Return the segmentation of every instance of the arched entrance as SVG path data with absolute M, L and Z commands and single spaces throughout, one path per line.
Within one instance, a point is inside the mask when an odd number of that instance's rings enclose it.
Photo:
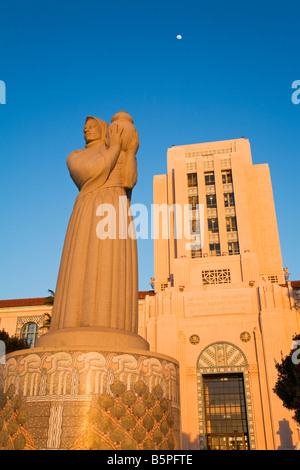
M 199 420 L 200 449 L 219 450 L 242 450 L 255 449 L 253 420 L 249 378 L 249 368 L 247 360 L 243 352 L 236 345 L 226 342 L 215 342 L 204 348 L 200 354 L 197 361 L 198 412 Z

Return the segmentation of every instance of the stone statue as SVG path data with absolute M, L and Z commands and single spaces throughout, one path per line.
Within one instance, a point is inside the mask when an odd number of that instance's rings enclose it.
M 105 121 L 92 117 L 87 117 L 84 128 L 85 149 L 73 151 L 67 158 L 67 165 L 71 176 L 79 191 L 69 223 L 65 239 L 57 283 L 50 331 L 38 339 L 36 346 L 71 345 L 75 346 L 86 345 L 103 347 L 107 346 L 134 347 L 141 349 L 148 349 L 148 343 L 137 335 L 138 297 L 138 277 L 136 240 L 132 229 L 133 225 L 130 210 L 131 192 L 137 181 L 137 165 L 136 156 L 139 146 L 139 138 L 131 116 L 125 112 L 120 112 L 112 117 L 109 127 Z M 98 237 L 96 228 L 99 221 L 99 208 L 111 205 L 115 210 L 115 237 Z M 131 229 L 130 237 L 126 229 L 129 225 Z M 125 224 L 125 230 L 119 226 Z
M 22 422 L 22 443 L 12 436 L 8 444 L 3 440 L 1 448 L 29 449 L 122 450 L 156 448 L 154 435 L 146 426 L 136 426 L 133 430 L 112 411 L 121 396 L 124 410 L 131 414 L 132 397 L 135 403 L 142 406 L 146 413 L 157 410 L 168 419 L 166 431 L 158 445 L 166 450 L 178 450 L 180 443 L 179 363 L 173 359 L 150 351 L 148 342 L 138 334 L 138 288 L 137 251 L 134 224 L 130 210 L 131 192 L 137 181 L 137 166 L 136 155 L 139 145 L 139 138 L 131 117 L 124 111 L 114 115 L 109 126 L 102 120 L 92 117 L 87 117 L 84 128 L 85 149 L 73 151 L 67 158 L 67 164 L 71 177 L 79 190 L 67 229 L 56 288 L 50 331 L 40 336 L 35 343 L 34 349 L 12 352 L 4 365 L 0 366 L 0 380 L 9 406 L 13 396 L 22 398 L 22 409 L 28 416 L 25 429 Z M 96 427 L 97 421 L 92 419 L 109 399 L 110 403 L 106 413 L 111 427 L 111 432 Z M 115 236 L 101 236 L 99 227 L 106 218 L 103 208 L 117 216 L 106 219 L 115 225 Z M 147 410 L 143 404 L 148 394 L 150 404 Z M 115 431 L 121 437 L 115 440 Z M 129 391 L 131 399 L 125 401 Z

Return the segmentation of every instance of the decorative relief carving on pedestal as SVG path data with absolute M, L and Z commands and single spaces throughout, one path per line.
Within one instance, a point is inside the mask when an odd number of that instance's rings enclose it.
M 143 355 L 112 352 L 100 352 L 61 351 L 57 352 L 31 353 L 17 355 L 9 358 L 0 375 L 0 389 L 4 395 L 13 388 L 15 396 L 19 397 L 27 413 L 38 409 L 38 415 L 31 416 L 31 423 L 48 422 L 42 448 L 53 449 L 65 448 L 84 449 L 88 448 L 111 449 L 153 449 L 170 450 L 180 448 L 179 416 L 179 373 L 177 364 L 162 358 Z M 35 428 L 28 427 L 30 448 L 40 448 L 40 444 L 33 444 L 38 435 Z M 7 434 L 2 435 L 0 429 L 0 442 Z M 63 439 L 67 433 L 73 438 Z M 0 425 L 3 411 L 0 407 Z

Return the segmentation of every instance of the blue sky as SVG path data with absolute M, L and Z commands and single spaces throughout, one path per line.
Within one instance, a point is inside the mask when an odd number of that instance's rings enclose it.
M 166 173 L 166 151 L 171 146 L 243 137 L 250 139 L 254 163 L 268 163 L 270 167 L 284 265 L 290 269 L 292 279 L 300 279 L 299 229 L 299 142 L 300 106 L 292 103 L 292 81 L 300 79 L 299 46 L 300 2 L 250 1 L 143 1 L 110 2 L 94 1 L 33 1 L 4 3 L 1 7 L 0 51 L 0 80 L 5 80 L 7 91 L 7 105 L 0 105 L 0 145 L 1 165 L 0 298 L 42 297 L 55 286 L 66 229 L 77 192 L 66 168 L 66 158 L 72 150 L 84 147 L 82 130 L 87 114 L 108 120 L 119 110 L 126 110 L 133 116 L 141 139 L 138 157 L 139 180 L 134 192 L 133 201 L 151 206 L 153 175 Z M 147 290 L 153 273 L 153 241 L 141 239 L 138 243 L 140 290 Z

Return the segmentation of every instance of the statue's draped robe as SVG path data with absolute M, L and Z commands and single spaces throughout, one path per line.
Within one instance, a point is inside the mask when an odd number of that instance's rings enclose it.
M 123 196 L 123 201 L 129 209 L 129 202 L 126 197 L 126 192 L 122 185 L 122 171 L 125 155 L 122 151 L 116 164 L 111 152 L 103 143 L 72 152 L 67 159 L 67 164 L 72 178 L 80 191 L 77 197 L 69 223 L 64 244 L 57 284 L 50 331 L 65 328 L 81 327 L 112 328 L 137 333 L 138 287 L 137 253 L 136 240 L 129 236 L 119 239 L 119 197 Z M 96 232 L 97 225 L 101 219 L 96 213 L 98 207 L 102 204 L 110 204 L 115 208 L 116 216 L 116 239 L 99 239 Z M 127 224 L 133 226 L 131 215 L 126 215 Z

